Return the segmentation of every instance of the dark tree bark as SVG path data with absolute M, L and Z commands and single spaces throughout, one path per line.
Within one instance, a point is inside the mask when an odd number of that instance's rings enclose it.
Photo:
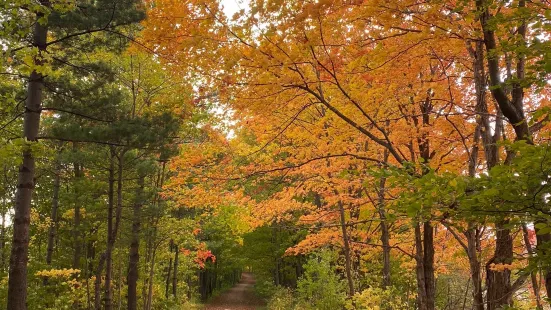
M 108 223 L 106 257 L 106 270 L 104 288 L 104 304 L 105 310 L 112 310 L 113 308 L 112 300 L 113 296 L 113 289 L 111 284 L 112 280 L 113 267 L 112 258 L 113 251 L 120 223 L 122 213 L 123 167 L 124 162 L 123 160 L 125 151 L 123 151 L 117 156 L 114 147 L 111 147 L 111 157 L 109 173 L 109 192 Z M 115 157 L 118 157 L 117 182 L 117 197 L 116 210 L 114 210 L 114 185 L 115 181 L 114 170 L 114 165 Z M 113 213 L 115 213 L 115 218 L 113 218 Z
M 142 296 L 142 300 L 144 301 L 144 305 L 146 305 L 147 295 L 147 289 L 149 281 L 148 273 L 149 267 L 151 261 L 153 249 L 153 237 L 151 233 L 147 233 L 149 234 L 146 234 L 146 241 L 145 258 L 144 263 L 146 275 L 143 279 L 142 290 L 141 294 Z
M 480 14 L 480 23 L 482 28 L 484 45 L 488 54 L 487 63 L 492 95 L 503 114 L 511 124 L 515 132 L 517 141 L 524 140 L 532 144 L 532 139 L 529 126 L 525 116 L 523 103 L 524 89 L 523 81 L 525 77 L 525 57 L 520 53 L 516 59 L 516 76 L 509 96 L 501 79 L 502 68 L 500 68 L 499 56 L 496 52 L 497 44 L 493 26 L 491 22 L 493 17 L 489 9 L 489 2 L 485 0 L 475 0 L 476 6 Z M 511 295 L 510 271 L 495 272 L 487 264 L 488 294 L 488 310 L 498 309 L 512 302 Z M 511 232 L 506 227 L 507 219 L 496 223 L 496 247 L 494 256 L 489 263 L 503 263 L 512 262 L 512 238 L 506 234 Z M 522 21 L 516 30 L 516 34 L 524 40 L 526 33 L 526 22 Z M 546 288 L 551 280 L 551 275 L 548 279 L 549 270 L 545 270 L 546 276 Z M 518 7 L 522 8 L 526 6 L 525 0 L 518 1 Z M 510 162 L 514 153 L 509 151 L 506 162 Z M 551 238 L 549 235 L 542 235 L 540 239 Z M 547 293 L 551 292 L 551 284 Z M 538 241 L 538 246 L 543 244 Z
M 178 245 L 175 244 L 174 247 L 175 255 L 174 260 L 174 264 L 172 280 L 172 293 L 175 299 L 177 296 L 177 283 L 178 277 L 177 279 L 178 273 L 179 254 Z
M 111 291 L 112 258 L 112 248 L 114 244 L 114 226 L 113 215 L 115 211 L 114 193 L 115 175 L 115 154 L 113 148 L 111 148 L 111 152 L 109 172 L 108 187 L 108 216 L 107 223 L 108 221 L 107 234 L 107 242 L 105 254 L 106 273 L 104 287 L 104 304 L 106 309 L 110 309 L 111 305 L 111 297 L 112 289 Z
M 436 290 L 435 286 L 434 263 L 434 229 L 429 220 L 425 220 L 422 224 L 423 228 L 421 232 L 421 223 L 417 224 L 415 228 L 415 248 L 416 272 L 418 292 L 418 304 L 419 310 L 435 310 L 435 296 Z M 430 114 L 433 110 L 432 101 L 432 91 L 429 89 L 425 100 L 418 105 L 421 113 L 421 119 L 417 116 L 412 116 L 412 121 L 418 129 L 430 126 Z M 422 133 L 417 139 L 419 154 L 425 165 L 431 160 L 430 143 L 427 133 Z M 429 172 L 429 166 L 422 166 L 421 171 L 423 175 Z
M 551 235 L 549 234 L 538 234 L 539 229 L 537 228 L 536 227 L 537 248 L 543 255 L 545 257 L 549 257 L 549 251 L 547 247 L 548 247 L 551 242 Z M 544 267 L 546 268 L 542 268 L 542 273 L 544 277 L 546 292 L 548 297 L 551 296 L 551 269 L 548 267 Z
M 345 258 L 345 269 L 347 279 L 348 287 L 348 296 L 354 296 L 355 292 L 353 278 L 352 273 L 352 269 L 350 248 L 348 234 L 346 227 L 344 207 L 343 203 L 339 202 L 340 221 L 343 238 L 343 247 Z
M 155 247 L 154 247 L 152 255 L 149 277 L 150 278 L 148 288 L 148 293 L 147 298 L 145 303 L 146 305 L 146 310 L 150 310 L 152 307 L 153 287 L 153 280 L 155 273 L 155 264 L 156 252 L 157 248 Z
M 417 224 L 414 229 L 415 239 L 415 253 L 416 267 L 417 289 L 417 306 L 419 310 L 427 310 L 427 297 L 424 268 L 423 249 L 422 233 L 421 232 L 420 224 Z
M 93 241 L 91 237 L 87 242 L 86 249 L 87 273 L 88 277 L 91 277 L 94 273 L 94 266 L 93 262 L 96 254 L 96 249 L 94 239 Z M 91 228 L 89 232 L 89 236 L 92 236 L 96 234 L 97 228 Z
M 484 41 L 488 56 L 488 70 L 490 78 L 491 90 L 492 94 L 504 116 L 509 120 L 512 125 L 518 140 L 530 139 L 529 129 L 522 106 L 523 94 L 522 88 L 516 87 L 513 91 L 513 99 L 509 99 L 503 87 L 500 77 L 499 59 L 495 54 L 496 44 L 495 35 L 488 23 L 491 16 L 484 0 L 477 0 L 477 6 L 481 12 L 480 20 L 482 25 Z M 492 264 L 511 264 L 513 257 L 513 242 L 509 229 L 505 228 L 508 222 L 507 220 L 496 222 L 496 245 L 494 256 L 489 261 L 486 266 L 487 280 L 487 309 L 490 310 L 498 309 L 511 303 L 511 291 L 510 270 L 496 271 L 491 268 Z M 490 169 L 493 163 L 488 163 Z
M 536 305 L 537 309 L 543 309 L 541 302 L 540 289 L 537 277 L 537 272 L 533 271 L 530 274 L 534 295 L 536 299 Z M 529 233 L 528 228 L 526 224 L 522 224 L 523 236 L 523 240 L 527 251 L 531 258 L 534 254 L 534 251 L 530 242 Z
M 423 237 L 424 265 L 423 263 L 424 270 L 425 280 L 427 299 L 427 310 L 435 309 L 435 297 L 436 291 L 435 287 L 434 264 L 434 229 L 430 222 L 424 222 L 423 225 L 424 229 L 423 230 L 424 239 Z
M 475 130 L 474 137 L 473 146 L 470 153 L 469 164 L 469 177 L 475 177 L 478 163 L 479 144 L 481 139 L 483 146 L 487 169 L 490 170 L 500 162 L 498 142 L 501 138 L 501 134 L 503 129 L 503 123 L 498 106 L 497 116 L 495 123 L 494 134 L 492 134 L 491 124 L 489 116 L 486 95 L 487 79 L 484 64 L 484 42 L 481 40 L 476 42 L 474 48 L 470 45 L 467 46 L 473 62 L 473 69 L 476 99 L 477 99 L 475 110 L 477 114 L 477 126 Z M 464 246 L 468 256 L 473 287 L 472 293 L 473 297 L 473 308 L 477 310 L 485 310 L 484 297 L 482 285 L 481 264 L 478 253 L 480 252 L 480 239 L 481 231 L 479 225 L 470 222 L 468 229 L 464 232 L 467 242 Z
M 382 287 L 386 288 L 392 285 L 391 277 L 391 273 L 390 248 L 391 250 L 390 241 L 390 235 L 388 225 L 386 221 L 386 215 L 384 210 L 378 210 L 382 221 L 381 224 L 381 240 L 383 253 L 382 254 L 383 261 L 382 274 L 383 279 L 382 280 Z
M 15 213 L 13 227 L 13 234 L 8 284 L 7 308 L 11 310 L 27 310 L 27 270 L 29 243 L 30 211 L 33 188 L 34 190 L 35 160 L 31 146 L 26 146 L 22 154 L 22 162 L 19 169 L 14 209 Z M 36 143 L 40 125 L 40 119 L 44 82 L 44 75 L 34 70 L 29 76 L 23 126 L 24 138 L 32 144 Z M 32 35 L 32 45 L 38 49 L 39 55 L 34 59 L 35 65 L 42 65 L 43 61 L 41 56 L 46 52 L 48 29 L 43 19 L 43 13 L 36 13 L 36 19 Z M 41 6 L 50 6 L 50 0 L 39 0 Z
M 487 293 L 487 309 L 490 310 L 500 309 L 505 305 L 510 305 L 512 301 L 510 277 L 511 273 L 510 269 L 498 270 L 493 270 L 492 266 L 495 264 L 502 264 L 509 265 L 512 263 L 513 255 L 513 243 L 510 229 L 505 228 L 508 224 L 507 219 L 496 223 L 496 247 L 494 255 L 486 264 L 486 284 L 488 288 Z
M 147 298 L 145 303 L 146 305 L 146 310 L 150 310 L 152 306 L 153 288 L 153 279 L 155 271 L 155 265 L 156 253 L 158 245 L 159 244 L 155 244 L 156 237 L 157 231 L 158 218 L 154 219 L 152 239 L 153 248 L 151 256 L 151 262 L 150 267 L 148 289 L 148 293 Z M 158 188 L 162 188 L 164 184 L 166 164 L 163 160 L 162 164 L 162 168 L 159 177 L 159 181 L 157 182 Z M 156 204 L 158 208 L 161 206 L 161 197 L 156 193 L 154 200 L 154 204 Z
M 5 271 L 5 264 L 6 266 L 5 258 L 6 232 L 6 212 L 2 211 L 1 219 L 0 236 L 0 271 L 3 272 Z
M 199 272 L 198 270 L 199 286 L 199 293 L 201 297 L 201 300 L 205 301 L 207 298 L 207 280 L 206 282 L 207 271 L 205 270 L 200 270 Z
M 192 294 L 192 281 L 191 276 L 188 276 L 186 280 L 187 286 L 187 293 L 186 295 L 188 300 L 191 300 Z M 235 285 L 235 280 L 234 283 Z
M 154 244 L 156 237 L 156 218 L 153 214 L 148 220 L 148 222 L 150 229 L 147 230 L 146 238 L 147 244 L 146 242 L 145 260 L 144 262 L 146 273 L 149 274 L 149 270 L 153 256 L 154 248 Z M 144 278 L 142 288 L 142 298 L 144 301 L 145 306 L 145 310 L 147 310 L 147 305 L 148 287 L 150 279 L 148 275 Z M 159 171 L 156 177 L 152 179 L 152 184 L 151 184 L 154 188 L 158 188 L 161 178 L 161 171 Z M 157 207 L 158 199 L 158 193 L 154 193 L 152 205 Z
M 385 288 L 391 286 L 391 271 L 390 252 L 391 248 L 390 243 L 390 234 L 386 216 L 385 205 L 386 177 L 382 177 L 379 182 L 379 187 L 377 192 L 378 198 L 378 204 L 377 209 L 379 216 L 381 220 L 380 227 L 381 232 L 382 254 L 383 261 L 382 274 L 382 287 Z M 388 151 L 385 149 L 383 157 L 383 162 L 387 163 L 389 155 Z
M 101 310 L 101 286 L 102 272 L 104 267 L 106 256 L 104 252 L 100 257 L 97 268 L 95 277 L 96 275 L 94 286 L 94 309 L 97 310 Z
M 499 163 L 499 151 L 497 141 L 499 140 L 502 129 L 502 120 L 496 120 L 494 136 L 491 134 L 491 130 L 486 97 L 486 75 L 484 67 L 484 43 L 481 41 L 477 41 L 473 50 L 469 45 L 469 50 L 473 60 L 473 64 L 475 91 L 477 102 L 475 109 L 477 116 L 477 126 L 475 130 L 474 143 L 469 162 L 469 177 L 475 177 L 476 173 L 476 167 L 478 163 L 479 140 L 482 140 L 487 167 L 490 169 Z M 473 294 L 473 308 L 477 310 L 484 310 L 484 300 L 482 284 L 481 263 L 478 254 L 480 246 L 480 228 L 475 224 L 469 224 L 469 228 L 464 232 L 467 242 L 467 255 L 469 259 L 471 278 L 473 285 L 472 296 Z
M 82 246 L 82 241 L 80 229 L 80 223 L 81 219 L 80 210 L 80 205 L 78 189 L 75 188 L 75 193 L 74 216 L 74 224 L 73 228 L 74 232 L 74 247 L 73 264 L 73 268 L 80 269 L 80 263 Z M 77 183 L 81 180 L 83 176 L 82 169 L 81 165 L 77 162 L 73 163 L 74 169 L 74 173 L 75 179 Z M 73 143 L 73 150 L 76 151 L 77 147 L 76 143 Z
M 528 124 L 526 120 L 523 108 L 524 89 L 520 82 L 524 78 L 525 64 L 524 56 L 520 56 L 517 60 L 517 77 L 519 81 L 513 83 L 512 95 L 511 100 L 508 96 L 501 80 L 501 70 L 499 62 L 499 56 L 495 53 L 497 46 L 494 30 L 490 22 L 493 17 L 489 11 L 488 7 L 489 3 L 485 0 L 476 0 L 476 6 L 480 13 L 480 22 L 482 27 L 484 43 L 487 53 L 488 72 L 490 79 L 490 90 L 500 109 L 511 124 L 515 132 L 517 140 L 531 140 L 531 137 Z M 518 28 L 518 34 L 524 38 L 526 31 L 526 25 L 524 24 Z M 522 0 L 519 3 L 519 7 L 524 7 L 526 3 Z
M 58 223 L 58 215 L 59 195 L 61 179 L 60 175 L 62 166 L 58 158 L 56 163 L 54 175 L 53 194 L 52 201 L 51 220 L 52 222 L 48 232 L 48 240 L 47 247 L 46 264 L 51 266 L 54 249 Z
M 136 196 L 134 204 L 133 213 L 132 234 L 132 238 L 129 251 L 129 263 L 127 281 L 128 285 L 127 304 L 129 310 L 137 310 L 137 283 L 138 279 L 139 255 L 140 225 L 141 227 L 141 211 L 143 203 L 144 176 L 140 176 L 138 180 L 138 187 L 136 191 Z
M 168 267 L 167 274 L 165 282 L 165 298 L 169 299 L 168 298 L 169 294 L 169 290 L 171 281 L 172 265 L 172 257 L 170 257 Z M 174 241 L 170 240 L 169 248 L 170 252 L 172 252 L 173 242 Z
M 480 261 L 478 257 L 478 250 L 480 246 L 480 230 L 475 227 L 471 227 L 463 234 L 466 236 L 467 244 L 467 253 L 469 260 L 470 270 L 471 274 L 471 278 L 473 285 L 472 296 L 473 294 L 473 309 L 480 310 L 484 310 L 484 301 L 482 285 L 481 266 Z

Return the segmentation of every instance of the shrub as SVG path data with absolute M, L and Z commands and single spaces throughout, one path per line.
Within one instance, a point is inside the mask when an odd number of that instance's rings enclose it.
M 289 310 L 294 308 L 295 302 L 293 292 L 290 288 L 278 287 L 275 291 L 269 301 L 267 307 L 270 310 Z
M 299 301 L 299 309 L 333 310 L 342 308 L 345 304 L 346 290 L 345 284 L 337 274 L 334 263 L 336 259 L 336 254 L 326 250 L 314 255 L 304 266 L 305 273 L 299 280 L 297 284 L 297 297 Z
M 257 280 L 254 287 L 256 294 L 261 297 L 265 299 L 269 299 L 270 298 L 275 294 L 278 289 L 275 284 L 270 280 L 272 279 L 262 279 L 262 278 Z
M 371 287 L 359 293 L 356 293 L 352 299 L 347 301 L 346 309 L 363 310 L 394 310 L 407 309 L 407 303 L 400 298 L 401 294 L 396 289 L 392 288 L 384 289 L 375 287 Z

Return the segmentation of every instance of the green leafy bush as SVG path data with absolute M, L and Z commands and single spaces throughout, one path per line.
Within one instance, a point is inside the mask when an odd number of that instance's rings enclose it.
M 356 293 L 352 299 L 347 301 L 346 309 L 363 310 L 379 310 L 383 309 L 388 310 L 392 310 L 407 309 L 408 307 L 406 302 L 400 298 L 400 292 L 393 288 L 384 289 L 376 287 L 371 287 L 359 293 Z
M 270 278 L 261 278 L 256 281 L 254 288 L 256 294 L 261 297 L 267 299 L 271 298 L 277 291 L 278 289 L 276 285 L 272 282 Z
M 336 272 L 334 263 L 336 259 L 336 254 L 326 250 L 314 255 L 304 266 L 305 273 L 299 280 L 297 284 L 297 296 L 299 309 L 333 310 L 340 309 L 345 305 L 346 289 L 345 284 Z
M 295 303 L 294 293 L 291 289 L 287 288 L 279 287 L 275 291 L 269 301 L 267 307 L 270 310 L 287 310 L 294 309 Z

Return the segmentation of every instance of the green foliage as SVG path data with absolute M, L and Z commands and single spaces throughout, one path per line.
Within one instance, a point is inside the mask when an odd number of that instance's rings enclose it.
M 259 296 L 267 300 L 271 299 L 278 292 L 283 289 L 281 286 L 276 286 L 273 282 L 273 277 L 269 274 L 260 274 L 259 276 L 257 272 L 255 287 L 255 293 Z
M 346 309 L 365 310 L 378 310 L 382 309 L 391 310 L 407 309 L 408 305 L 400 291 L 394 288 L 390 288 L 384 289 L 376 287 L 370 287 L 360 292 L 355 294 L 354 297 L 346 302 Z
M 337 275 L 335 263 L 336 257 L 335 253 L 325 250 L 312 256 L 304 266 L 305 271 L 303 276 L 299 280 L 297 286 L 297 297 L 299 306 L 304 309 L 332 310 L 341 308 L 345 303 L 346 289 L 345 284 L 341 278 Z
M 336 253 L 329 250 L 323 250 L 312 255 L 304 265 L 304 274 L 299 278 L 296 290 L 279 286 L 273 286 L 273 284 L 266 284 L 258 285 L 257 290 L 266 294 L 270 294 L 268 301 L 268 310 L 275 310 L 291 309 L 304 310 L 327 310 L 340 309 L 345 306 L 346 286 L 344 282 L 337 273 L 337 267 L 336 263 L 337 257 Z
M 296 309 L 295 306 L 294 292 L 290 288 L 279 287 L 273 292 L 272 296 L 269 301 L 267 307 L 268 310 L 283 310 Z

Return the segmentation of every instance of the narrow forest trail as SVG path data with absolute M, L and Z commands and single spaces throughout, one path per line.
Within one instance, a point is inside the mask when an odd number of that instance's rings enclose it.
M 204 309 L 205 310 L 253 310 L 262 309 L 265 304 L 260 298 L 255 295 L 254 288 L 255 281 L 253 275 L 250 273 L 243 273 L 240 282 L 229 290 L 218 296 L 208 303 Z

